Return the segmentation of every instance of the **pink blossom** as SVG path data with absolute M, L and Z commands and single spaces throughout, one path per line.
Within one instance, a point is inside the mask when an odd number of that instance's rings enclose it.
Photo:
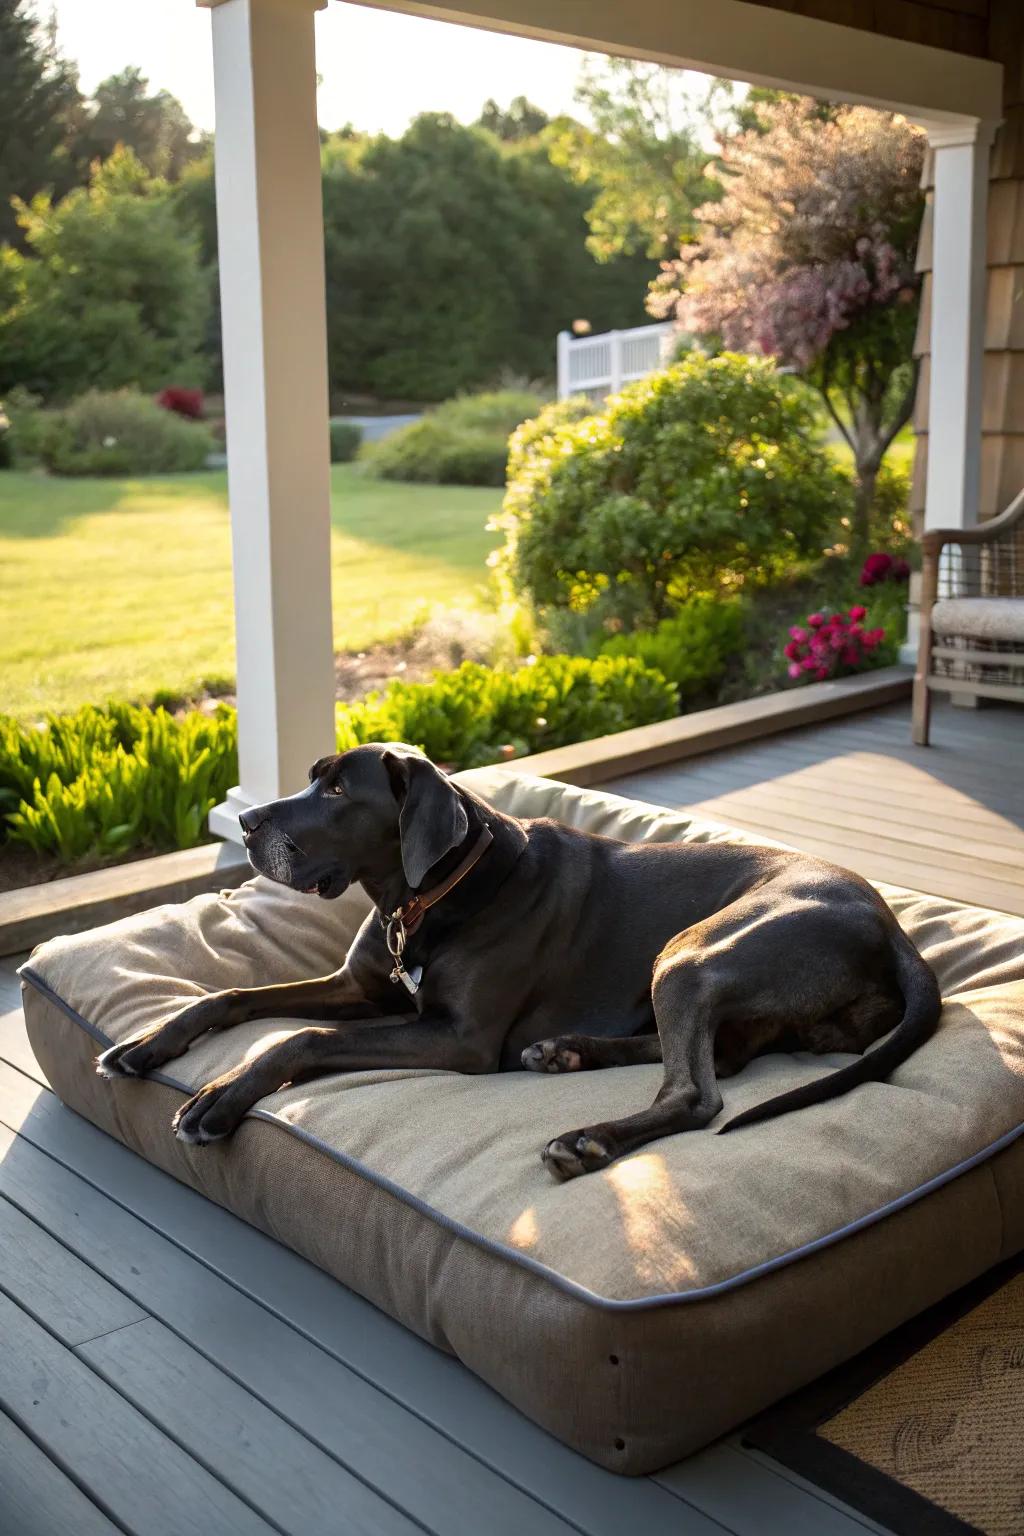
M 797 626 L 790 628 L 789 633 L 792 639 L 797 642 L 802 644 L 806 643 L 809 637 L 806 629 Z
M 826 680 L 829 674 L 827 667 L 819 667 L 815 674 L 817 680 Z
M 865 606 L 857 605 L 850 608 L 849 613 L 850 620 L 855 622 L 863 620 L 866 616 L 867 612 Z
M 889 554 L 881 552 L 869 555 L 865 560 L 860 575 L 860 585 L 865 586 L 874 585 L 889 578 L 893 567 L 893 559 Z
M 816 670 L 818 666 L 817 660 L 813 657 L 806 657 L 801 664 L 804 671 L 812 672 Z
M 820 613 L 814 613 L 808 616 L 807 622 L 810 627 L 816 629 L 821 627 L 825 622 L 824 615 Z
M 801 666 L 797 661 L 792 661 L 787 669 L 788 675 L 792 680 L 800 677 L 802 670 Z
M 789 660 L 794 660 L 799 656 L 800 648 L 795 640 L 790 640 L 783 648 L 783 655 Z
M 861 654 L 858 648 L 854 645 L 846 645 L 840 655 L 840 661 L 843 665 L 852 667 L 858 665 L 861 659 Z

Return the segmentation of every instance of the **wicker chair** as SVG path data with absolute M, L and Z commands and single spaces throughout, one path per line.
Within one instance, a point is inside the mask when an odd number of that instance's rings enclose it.
M 968 529 L 934 530 L 924 533 L 920 615 L 920 637 L 913 703 L 913 741 L 928 745 L 931 692 L 1024 702 L 1024 490 L 1003 513 L 988 522 Z

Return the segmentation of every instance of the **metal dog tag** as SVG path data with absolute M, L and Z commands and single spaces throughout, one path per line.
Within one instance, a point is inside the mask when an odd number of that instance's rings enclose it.
M 406 971 L 399 960 L 390 976 L 391 982 L 400 982 L 411 995 L 415 995 L 419 988 L 422 978 L 422 966 L 415 966 L 411 972 Z
M 411 973 L 405 969 L 402 958 L 406 941 L 405 927 L 399 914 L 395 913 L 386 926 L 386 941 L 388 949 L 395 963 L 389 979 L 393 983 L 401 983 L 411 995 L 415 995 L 419 988 L 422 977 L 422 965 L 415 966 Z

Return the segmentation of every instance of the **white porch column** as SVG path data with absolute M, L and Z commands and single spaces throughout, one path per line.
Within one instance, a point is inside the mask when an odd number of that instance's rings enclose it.
M 327 0 L 198 0 L 212 8 L 216 117 L 215 159 L 229 488 L 234 571 L 240 783 L 209 816 L 212 832 L 237 839 L 239 810 L 303 787 L 309 764 L 335 747 L 330 548 L 328 406 L 323 228 L 314 49 L 314 14 Z
M 952 123 L 923 123 L 934 155 L 933 228 L 927 478 L 925 494 L 925 528 L 967 527 L 977 520 L 980 478 L 982 377 L 986 279 L 986 228 L 989 153 L 996 125 L 989 120 L 967 119 Z M 917 609 L 912 605 L 902 660 L 916 663 L 918 638 Z

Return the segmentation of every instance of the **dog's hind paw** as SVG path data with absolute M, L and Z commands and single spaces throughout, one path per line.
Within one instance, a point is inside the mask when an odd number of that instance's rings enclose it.
M 553 1073 L 580 1071 L 583 1063 L 580 1052 L 568 1039 L 549 1039 L 527 1047 L 521 1054 L 521 1063 L 525 1069 L 536 1072 Z
M 550 1142 L 542 1153 L 542 1160 L 557 1180 L 564 1181 L 604 1168 L 613 1160 L 613 1155 L 604 1144 L 585 1131 L 569 1133 Z

